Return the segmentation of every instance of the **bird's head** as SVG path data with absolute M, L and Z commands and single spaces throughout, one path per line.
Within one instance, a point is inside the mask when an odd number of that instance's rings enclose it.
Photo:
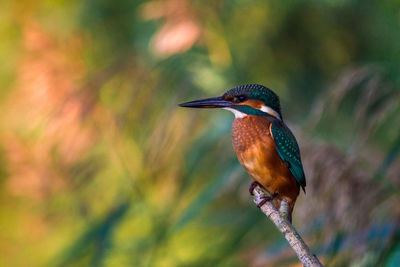
M 232 111 L 235 115 L 236 118 L 242 118 L 248 115 L 268 115 L 280 120 L 282 119 L 279 97 L 270 89 L 264 86 L 256 84 L 250 84 L 233 88 L 227 91 L 226 93 L 219 97 L 210 98 L 192 101 L 180 104 L 181 107 L 200 108 L 221 108 Z

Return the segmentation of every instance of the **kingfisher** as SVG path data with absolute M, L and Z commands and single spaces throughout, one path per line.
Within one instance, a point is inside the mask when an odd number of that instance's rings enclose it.
M 235 153 L 240 163 L 254 179 L 249 189 L 251 195 L 258 184 L 269 192 L 270 196 L 264 198 L 258 205 L 260 207 L 268 201 L 273 201 L 274 206 L 280 210 L 281 200 L 286 200 L 289 205 L 288 219 L 291 223 L 293 209 L 301 187 L 305 194 L 306 180 L 301 160 L 300 150 L 294 135 L 286 125 L 283 120 L 279 98 L 271 89 L 259 84 L 249 84 L 236 87 L 227 91 L 222 96 L 192 101 L 180 104 L 181 107 L 196 108 L 218 108 L 231 111 L 235 116 L 232 126 L 232 142 Z

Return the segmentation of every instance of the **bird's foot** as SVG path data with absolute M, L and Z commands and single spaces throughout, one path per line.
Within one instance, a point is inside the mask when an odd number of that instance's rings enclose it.
M 276 192 L 273 194 L 268 196 L 266 195 L 261 197 L 262 200 L 256 205 L 258 206 L 256 207 L 261 208 L 266 202 L 271 201 L 276 197 L 278 196 L 278 193 Z
M 254 181 L 250 184 L 249 189 L 249 193 L 252 195 L 254 195 L 254 192 L 253 192 L 256 187 L 259 186 L 262 188 L 263 188 L 262 185 L 255 181 Z

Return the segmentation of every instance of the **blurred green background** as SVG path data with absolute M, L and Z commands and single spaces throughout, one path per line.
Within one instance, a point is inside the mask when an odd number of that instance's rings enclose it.
M 248 83 L 260 83 L 273 89 L 281 98 L 284 119 L 297 136 L 307 177 L 307 195 L 301 194 L 294 210 L 294 224 L 313 250 L 327 266 L 400 266 L 400 4 L 398 0 L 362 1 L 268 1 L 254 0 L 210 1 L 168 0 L 161 1 L 47 0 L 43 1 L 2 1 L 0 12 L 0 197 L 0 266 L 300 266 L 293 252 L 276 229 L 253 204 L 247 190 L 251 180 L 236 160 L 231 144 L 230 129 L 233 117 L 229 112 L 179 109 L 178 103 L 202 97 L 219 96 L 229 88 Z

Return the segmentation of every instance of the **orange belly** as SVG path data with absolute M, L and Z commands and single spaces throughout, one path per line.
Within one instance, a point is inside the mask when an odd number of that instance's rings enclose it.
M 292 212 L 296 199 L 299 193 L 299 186 L 287 166 L 282 160 L 277 152 L 275 143 L 270 133 L 269 128 L 271 121 L 268 117 L 249 115 L 243 118 L 234 120 L 232 131 L 232 139 L 234 149 L 240 163 L 249 173 L 253 178 L 272 194 L 277 192 L 278 196 L 277 201 L 274 202 L 278 209 L 280 205 L 280 200 L 284 199 L 289 202 L 290 212 Z

